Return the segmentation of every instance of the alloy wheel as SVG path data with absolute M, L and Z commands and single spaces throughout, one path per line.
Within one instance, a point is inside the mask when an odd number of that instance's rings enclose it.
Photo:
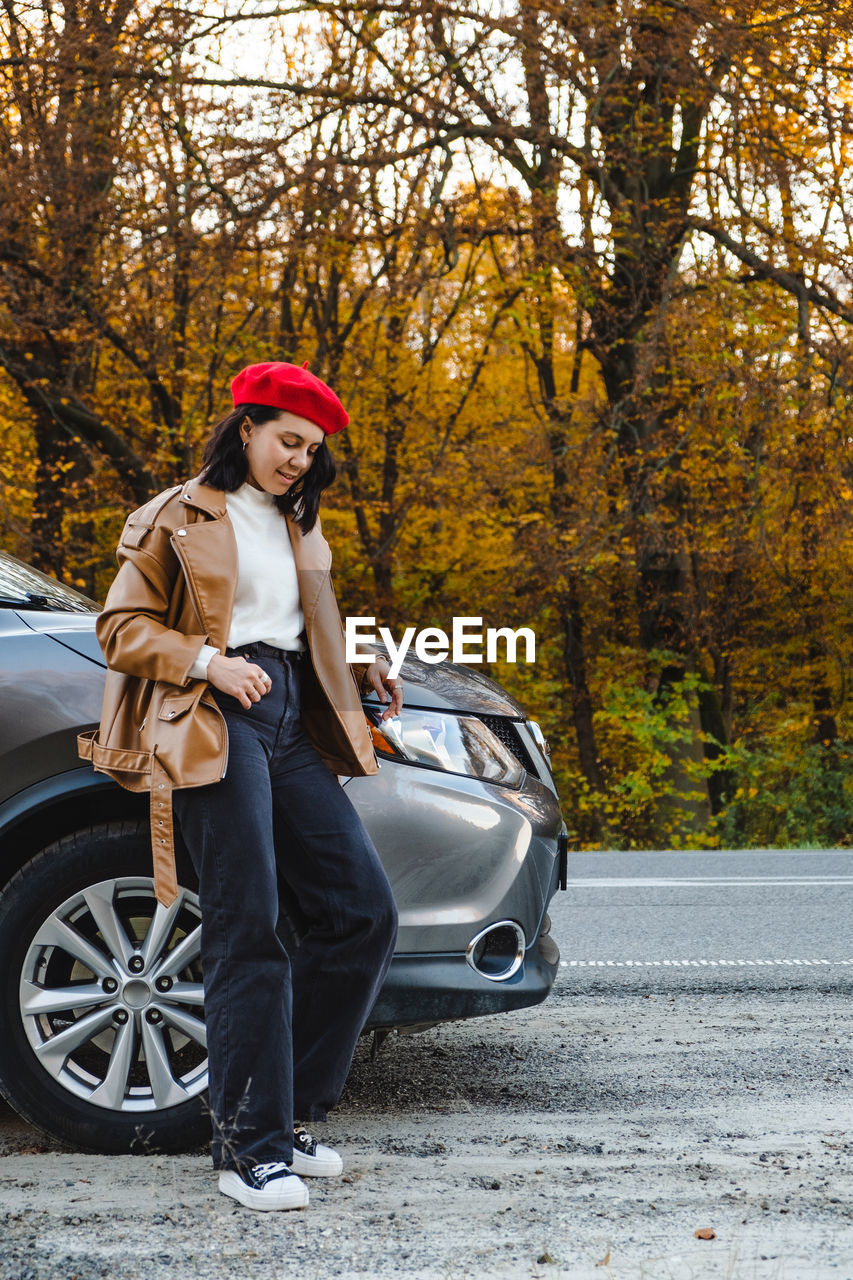
M 169 909 L 156 901 L 151 877 L 128 876 L 100 881 L 70 896 L 44 919 L 27 950 L 21 974 L 19 1000 L 22 1022 L 37 1061 L 64 1089 L 94 1105 L 120 1112 L 148 1112 L 173 1107 L 196 1097 L 207 1087 L 207 1057 L 200 958 L 200 913 L 197 895 L 183 888 Z

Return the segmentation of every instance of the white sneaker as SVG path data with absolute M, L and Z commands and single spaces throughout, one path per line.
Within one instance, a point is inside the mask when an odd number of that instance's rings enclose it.
M 257 1164 L 242 1173 L 235 1170 L 222 1170 L 219 1175 L 219 1190 L 249 1208 L 262 1211 L 291 1209 L 306 1207 L 309 1202 L 308 1189 L 298 1176 L 283 1161 Z
M 340 1175 L 343 1169 L 343 1162 L 341 1156 L 331 1148 L 321 1144 L 299 1124 L 294 1129 L 294 1152 L 291 1167 L 293 1173 L 303 1177 L 332 1177 Z

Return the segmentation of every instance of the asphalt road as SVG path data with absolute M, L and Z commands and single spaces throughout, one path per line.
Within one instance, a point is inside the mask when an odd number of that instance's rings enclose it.
M 562 966 L 549 1000 L 534 1009 L 438 1027 L 420 1035 L 390 1038 L 374 1060 L 363 1040 L 340 1106 L 318 1136 L 341 1148 L 346 1177 L 312 1183 L 310 1208 L 295 1214 L 251 1214 L 217 1194 L 207 1155 L 104 1157 L 61 1150 L 0 1107 L 0 1277 L 4 1280 L 231 1280 L 329 1280 L 482 1280 L 853 1280 L 853 1036 L 850 853 L 757 853 L 577 855 L 570 860 L 570 888 L 552 902 L 553 931 L 562 951 Z
M 853 850 L 813 851 L 752 850 L 715 852 L 591 853 L 570 855 L 568 891 L 554 898 L 551 910 L 553 928 L 571 984 L 577 988 L 632 988 L 785 990 L 803 986 L 849 990 L 853 981 Z

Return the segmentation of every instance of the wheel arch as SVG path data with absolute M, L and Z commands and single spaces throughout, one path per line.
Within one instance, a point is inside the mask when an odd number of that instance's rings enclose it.
M 43 779 L 10 797 L 0 805 L 0 890 L 29 859 L 47 845 L 80 829 L 115 820 L 148 817 L 148 795 L 128 792 L 108 778 L 94 773 L 90 766 L 82 766 Z

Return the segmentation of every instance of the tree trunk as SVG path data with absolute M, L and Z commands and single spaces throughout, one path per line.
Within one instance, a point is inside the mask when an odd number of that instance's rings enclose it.
M 564 641 L 564 660 L 570 683 L 572 712 L 581 768 L 585 779 L 592 790 L 601 793 L 604 785 L 597 750 L 593 718 L 592 701 L 587 679 L 583 616 L 577 572 L 568 574 L 568 592 L 560 610 Z M 602 838 L 602 826 L 600 815 L 596 812 L 591 815 L 590 839 L 597 843 Z
M 89 462 L 79 444 L 70 436 L 62 433 L 46 411 L 36 412 L 34 429 L 37 445 L 36 493 L 31 530 L 31 559 L 36 568 L 61 579 L 67 563 L 68 544 L 63 528 L 63 518 L 67 509 L 67 494 L 74 481 L 83 479 L 89 470 Z

